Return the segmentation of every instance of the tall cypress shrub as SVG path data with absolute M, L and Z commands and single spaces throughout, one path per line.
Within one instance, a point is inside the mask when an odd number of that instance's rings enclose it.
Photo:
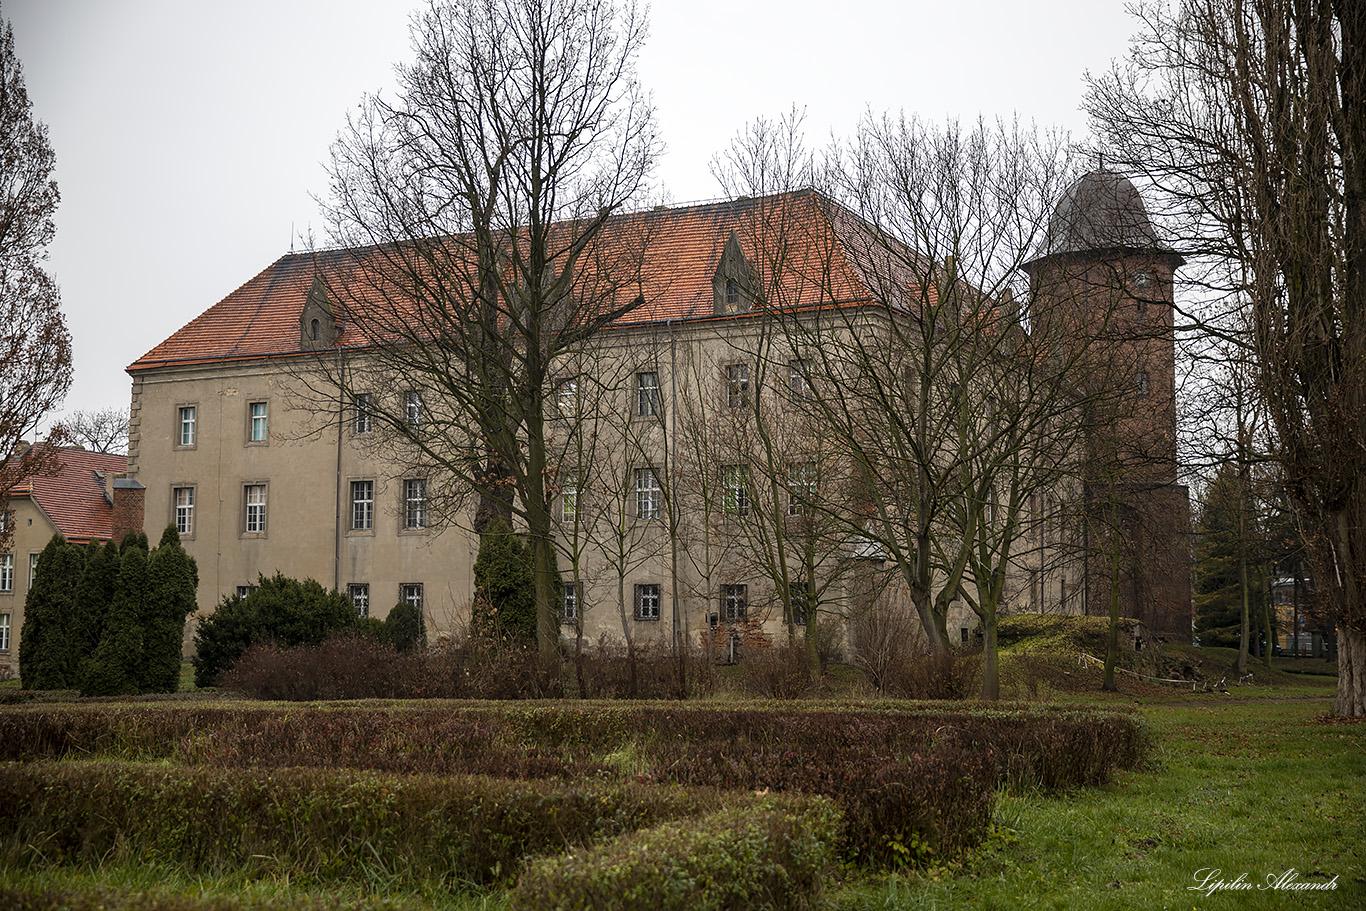
M 20 655 L 21 686 L 27 689 L 66 689 L 77 685 L 77 653 L 72 644 L 76 594 L 85 562 L 82 550 L 66 541 L 61 535 L 54 535 L 40 555 L 33 584 L 25 600 L 25 620 L 21 632 Z
M 196 564 L 181 545 L 176 528 L 168 525 L 156 550 L 151 552 L 148 561 L 148 593 L 143 605 L 142 634 L 142 657 L 140 687 L 143 692 L 175 692 L 179 686 L 186 618 L 195 610 L 198 579 Z
M 102 544 L 93 540 L 86 549 L 85 567 L 75 594 L 74 623 L 70 638 L 75 660 L 75 682 L 78 686 L 88 670 L 88 665 L 105 631 L 107 617 L 114 599 L 120 566 L 120 557 L 117 545 L 112 542 Z
M 143 641 L 141 625 L 142 607 L 148 592 L 148 556 L 140 546 L 131 546 L 123 550 L 114 599 L 108 614 L 104 633 L 81 682 L 82 695 L 127 695 L 139 692 L 143 655 Z

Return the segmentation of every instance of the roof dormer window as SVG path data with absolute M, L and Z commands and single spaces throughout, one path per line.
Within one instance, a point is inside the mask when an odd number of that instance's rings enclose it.
M 719 315 L 746 312 L 752 309 L 754 295 L 751 269 L 741 248 L 737 233 L 732 231 L 719 260 L 713 282 L 715 298 L 715 313 Z

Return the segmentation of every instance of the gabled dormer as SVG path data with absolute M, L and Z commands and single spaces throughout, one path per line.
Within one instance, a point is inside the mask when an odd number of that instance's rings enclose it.
M 751 268 L 741 248 L 738 236 L 733 230 L 720 257 L 713 281 L 715 300 L 715 314 L 720 315 L 747 312 L 754 308 L 754 285 Z
M 300 342 L 302 350 L 317 350 L 326 348 L 334 344 L 341 332 L 341 323 L 327 294 L 325 283 L 320 276 L 316 275 L 300 315 Z

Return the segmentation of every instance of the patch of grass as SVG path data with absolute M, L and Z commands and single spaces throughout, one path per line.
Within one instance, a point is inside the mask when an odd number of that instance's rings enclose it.
M 1112 785 L 1056 796 L 1005 793 L 998 797 L 995 834 L 959 871 L 932 870 L 853 885 L 839 896 L 839 908 L 1085 908 L 1089 911 L 1126 911 L 1133 908 L 1235 908 L 1241 911 L 1287 907 L 1342 908 L 1366 906 L 1366 724 L 1320 724 L 1329 701 L 1253 702 L 1226 698 L 1220 702 L 1145 707 L 1144 711 L 1161 745 L 1157 772 L 1120 772 Z M 1335 891 L 1300 893 L 1255 888 L 1293 868 L 1300 882 L 1323 883 L 1336 876 Z M 1200 870 L 1219 870 L 1216 879 L 1251 882 L 1253 888 L 1207 896 L 1191 889 Z

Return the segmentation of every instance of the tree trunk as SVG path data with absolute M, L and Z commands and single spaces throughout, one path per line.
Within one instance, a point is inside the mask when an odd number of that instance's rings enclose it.
M 1337 640 L 1338 668 L 1338 688 L 1334 711 L 1338 715 L 1358 716 L 1366 715 L 1366 632 L 1339 626 Z
M 984 640 L 983 657 L 983 683 L 982 696 L 983 700 L 995 701 L 1000 699 L 999 668 L 995 612 L 993 608 L 989 621 L 985 616 L 982 623 Z
M 1111 575 L 1109 597 L 1109 630 L 1102 690 L 1109 692 L 1118 692 L 1115 676 L 1115 670 L 1118 654 L 1119 588 L 1119 543 L 1116 531 L 1112 530 Z
M 1237 672 L 1240 676 L 1246 673 L 1248 659 L 1250 624 L 1250 609 L 1247 564 L 1246 558 L 1240 555 L 1239 563 L 1241 602 L 1241 620 L 1239 644 L 1239 651 L 1237 661 Z

